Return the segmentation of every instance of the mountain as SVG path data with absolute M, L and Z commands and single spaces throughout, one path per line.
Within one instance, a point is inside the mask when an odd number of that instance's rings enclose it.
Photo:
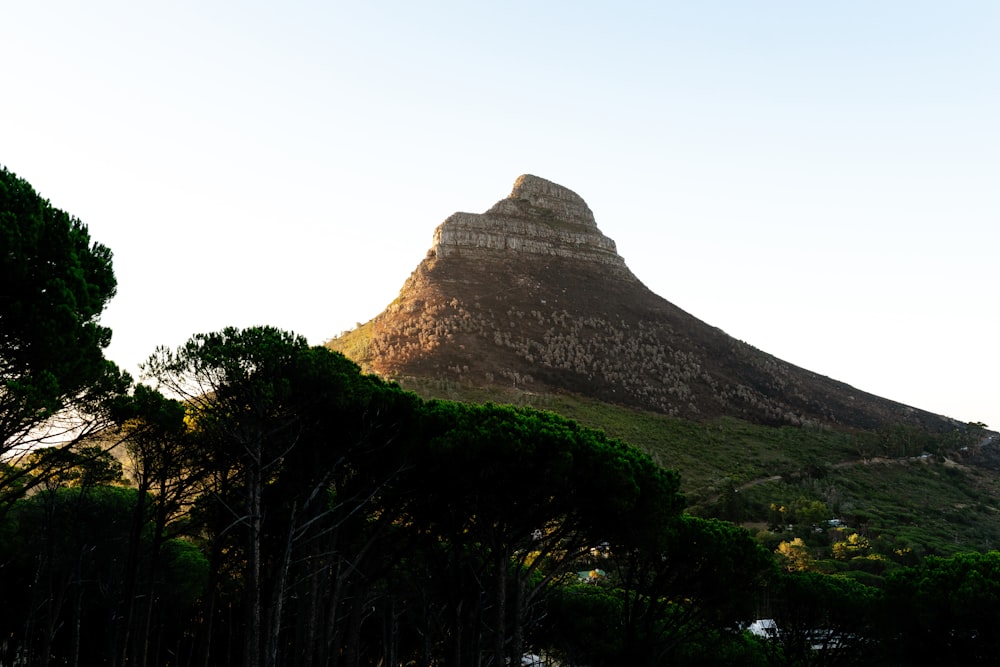
M 326 343 L 359 363 L 364 370 L 391 378 L 420 378 L 471 386 L 541 393 L 568 392 L 602 401 L 695 420 L 732 416 L 763 424 L 813 425 L 870 430 L 891 424 L 904 424 L 935 432 L 952 431 L 959 425 L 953 420 L 870 394 L 778 359 L 730 336 L 651 292 L 629 269 L 613 241 L 601 232 L 587 203 L 573 191 L 537 176 L 521 175 L 509 196 L 482 214 L 454 213 L 435 230 L 431 249 L 404 284 L 398 296 L 377 318 Z

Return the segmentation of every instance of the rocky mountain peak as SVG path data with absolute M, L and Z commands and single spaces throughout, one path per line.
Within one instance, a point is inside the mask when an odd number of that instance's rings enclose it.
M 516 180 L 511 194 L 482 214 L 458 212 L 446 219 L 435 231 L 430 257 L 443 258 L 460 256 L 511 260 L 519 255 L 552 256 L 599 264 L 610 274 L 622 278 L 635 279 L 617 252 L 615 243 L 598 229 L 593 213 L 581 197 L 567 188 L 534 175 L 522 175 Z
M 517 210 L 526 203 L 530 210 L 535 208 L 538 213 L 549 212 L 561 221 L 579 224 L 596 229 L 597 225 L 592 212 L 582 197 L 567 188 L 537 176 L 526 174 L 518 177 L 509 198 L 497 203 L 490 212 L 502 213 L 512 209 Z

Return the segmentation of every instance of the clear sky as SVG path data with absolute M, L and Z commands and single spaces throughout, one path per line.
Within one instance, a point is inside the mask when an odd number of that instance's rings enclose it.
M 0 163 L 27 180 L 54 205 L 79 217 L 114 254 L 119 290 L 102 320 L 115 331 L 108 356 L 132 372 L 159 345 L 175 347 L 196 333 L 265 323 L 298 332 L 317 344 L 380 313 L 424 256 L 436 226 L 454 211 L 482 212 L 508 194 L 517 175 L 529 172 L 564 185 L 583 196 L 633 272 L 655 292 L 708 323 L 780 358 L 879 395 L 939 413 L 1000 428 L 1000 276 L 1000 2 L 899 0 L 818 2 L 768 0 L 453 2 L 38 2 L 7 5 L 0 20 Z

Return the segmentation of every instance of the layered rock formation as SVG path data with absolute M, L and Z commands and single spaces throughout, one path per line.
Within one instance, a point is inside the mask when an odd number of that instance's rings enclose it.
M 612 241 L 601 232 L 587 203 L 575 193 L 550 181 L 529 175 L 518 177 L 511 195 L 482 214 L 455 213 L 435 230 L 432 248 L 385 311 L 367 324 L 327 343 L 360 363 L 365 370 L 393 378 L 430 378 L 469 385 L 514 387 L 533 392 L 569 391 L 608 401 L 694 419 L 729 415 L 771 424 L 818 424 L 871 429 L 887 423 L 907 423 L 938 431 L 955 427 L 951 420 L 871 395 L 787 363 L 735 339 L 701 321 L 648 290 L 628 269 Z
M 621 277 L 634 278 L 617 252 L 615 243 L 598 229 L 593 213 L 581 197 L 568 189 L 536 176 L 522 175 L 517 180 L 509 197 L 500 201 L 484 214 L 455 213 L 436 229 L 430 256 L 441 258 L 480 256 L 490 260 L 499 252 L 561 257 L 581 262 L 593 262 Z

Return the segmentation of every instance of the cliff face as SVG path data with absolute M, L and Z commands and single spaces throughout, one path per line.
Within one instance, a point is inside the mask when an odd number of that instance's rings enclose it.
M 372 372 L 388 377 L 434 378 L 478 386 L 513 386 L 530 391 L 571 391 L 607 401 L 694 419 L 730 415 L 765 423 L 820 424 L 871 429 L 886 423 L 907 423 L 937 430 L 953 428 L 950 420 L 859 391 L 847 385 L 794 366 L 728 336 L 649 291 L 628 269 L 611 239 L 602 234 L 588 205 L 576 193 L 549 181 L 528 175 L 518 178 L 511 195 L 482 214 L 455 213 L 435 230 L 431 250 L 404 284 L 397 299 L 372 321 L 328 343 Z
M 536 176 L 522 175 L 517 180 L 509 197 L 499 202 L 484 214 L 455 213 L 436 229 L 430 256 L 438 258 L 458 257 L 473 258 L 477 257 L 490 261 L 496 260 L 498 253 L 559 257 L 583 263 L 593 263 L 621 278 L 634 278 L 617 252 L 615 243 L 598 229 L 592 212 L 581 197 L 568 189 Z

